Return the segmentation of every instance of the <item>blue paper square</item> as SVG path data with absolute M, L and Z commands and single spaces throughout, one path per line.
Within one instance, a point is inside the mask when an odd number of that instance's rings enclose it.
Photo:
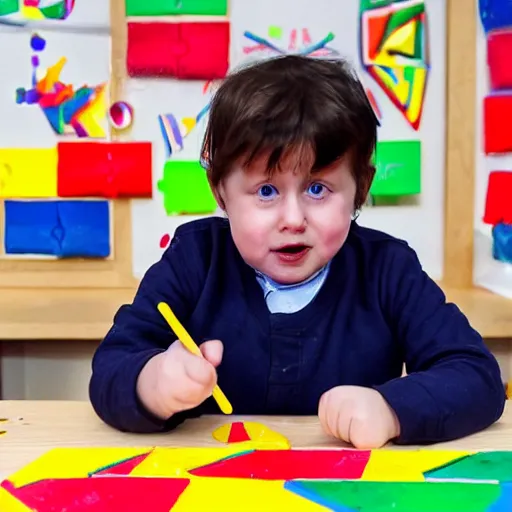
M 512 0 L 479 0 L 479 6 L 480 18 L 485 32 L 487 33 L 493 30 L 512 26 Z
M 493 227 L 492 232 L 493 244 L 492 248 L 493 256 L 495 260 L 512 264 L 512 225 L 501 223 Z

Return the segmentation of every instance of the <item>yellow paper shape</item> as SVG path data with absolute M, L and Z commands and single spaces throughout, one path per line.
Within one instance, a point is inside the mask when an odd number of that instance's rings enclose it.
M 130 474 L 130 476 L 157 477 L 190 477 L 187 471 L 204 466 L 228 457 L 233 456 L 246 451 L 240 444 L 236 444 L 221 448 L 199 447 L 175 448 L 155 448 L 148 457 L 137 466 Z
M 39 80 L 37 84 L 37 90 L 42 93 L 46 93 L 51 92 L 55 84 L 59 79 L 61 72 L 67 61 L 66 57 L 61 57 L 54 65 L 47 68 L 46 73 L 43 79 Z
M 141 454 L 150 452 L 152 448 L 145 447 L 141 448 L 55 448 L 8 478 L 8 479 L 16 488 L 42 479 L 53 478 L 71 478 L 86 477 L 91 473 L 105 467 Z
M 6 490 L 0 487 L 0 512 L 32 512 L 31 510 L 15 498 Z
M 20 11 L 23 17 L 27 19 L 33 21 L 38 20 L 42 20 L 45 18 L 44 17 L 41 11 L 36 7 L 21 5 L 21 7 Z
M 106 84 L 102 84 L 96 88 L 96 95 L 91 101 L 89 106 L 81 111 L 77 116 L 77 121 L 82 125 L 89 137 L 94 138 L 102 138 L 106 137 L 105 123 L 107 106 L 106 99 Z
M 260 449 L 260 447 L 271 449 L 289 449 L 291 446 L 288 439 L 284 436 L 261 423 L 248 421 L 242 423 L 251 441 L 246 441 L 236 444 Z M 232 423 L 228 423 L 216 429 L 212 434 L 213 438 L 222 443 L 228 443 Z
M 0 149 L 0 198 L 25 198 L 48 197 L 57 197 L 57 170 L 58 154 L 56 148 L 28 148 Z
M 181 120 L 181 121 L 185 129 L 185 135 L 188 135 L 196 125 L 196 118 L 186 117 Z
M 416 20 L 412 20 L 405 24 L 389 35 L 389 36 L 383 44 L 382 51 L 388 54 L 395 52 L 399 52 L 413 57 L 415 48 L 415 39 L 417 27 L 417 23 Z
M 248 512 L 255 511 L 282 512 L 286 511 L 301 512 L 326 512 L 325 508 L 284 489 L 284 481 L 273 481 L 227 478 L 196 477 L 191 479 L 189 484 L 174 506 L 171 512 L 207 511 L 212 512 L 239 511 L 243 510 Z
M 386 481 L 419 482 L 425 481 L 424 473 L 430 470 L 446 464 L 472 453 L 465 451 L 422 450 L 406 451 L 397 451 L 382 449 L 372 450 L 367 466 L 366 466 L 361 479 L 368 481 Z
M 408 119 L 412 122 L 414 122 L 419 118 L 421 111 L 423 100 L 424 93 L 426 86 L 427 74 L 427 70 L 424 68 L 416 68 L 414 74 L 414 85 L 413 85 L 409 108 L 407 114 Z

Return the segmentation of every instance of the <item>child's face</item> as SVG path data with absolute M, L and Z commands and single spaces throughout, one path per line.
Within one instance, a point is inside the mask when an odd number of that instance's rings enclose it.
M 224 204 L 230 223 L 233 239 L 244 260 L 250 265 L 276 281 L 285 284 L 297 283 L 308 278 L 327 263 L 337 252 L 346 240 L 350 226 L 353 211 L 356 186 L 351 173 L 349 158 L 344 158 L 332 166 L 310 175 L 306 172 L 294 172 L 293 160 L 288 159 L 289 165 L 284 165 L 269 178 L 265 171 L 265 161 L 257 160 L 248 169 L 236 168 L 227 177 L 216 192 Z

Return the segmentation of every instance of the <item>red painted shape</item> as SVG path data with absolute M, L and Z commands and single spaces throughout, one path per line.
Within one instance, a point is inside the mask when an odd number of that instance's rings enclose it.
M 129 197 L 152 197 L 152 146 L 150 142 L 61 142 L 57 144 L 58 154 L 58 197 L 104 197 L 108 198 Z
M 231 426 L 227 442 L 230 443 L 234 443 L 247 441 L 251 440 L 244 426 L 243 422 L 234 422 Z
M 43 480 L 17 488 L 9 482 L 3 484 L 4 488 L 31 510 L 35 512 L 110 512 L 114 511 L 125 512 L 139 512 L 144 509 L 153 512 L 169 512 L 189 483 L 189 479 L 172 478 L 126 477 L 108 477 L 100 478 L 52 479 Z
M 512 93 L 498 93 L 487 96 L 484 100 L 484 148 L 486 154 L 499 154 L 512 152 L 512 124 L 505 120 L 512 118 Z
M 492 171 L 489 175 L 484 215 L 483 222 L 494 226 L 500 223 L 512 224 L 512 171 Z
M 141 463 L 146 459 L 150 452 L 144 454 L 138 455 L 126 460 L 124 460 L 103 469 L 100 469 L 96 471 L 91 473 L 94 476 L 117 475 L 128 475 Z
M 190 471 L 194 476 L 240 478 L 248 478 L 268 480 L 315 479 L 360 479 L 368 462 L 371 451 L 345 450 L 258 450 L 219 461 Z
M 225 78 L 229 65 L 230 24 L 227 20 L 218 22 L 180 22 L 176 23 L 156 22 L 128 22 L 127 69 L 130 76 L 154 77 L 156 76 L 205 80 Z
M 165 234 L 161 237 L 160 241 L 159 246 L 160 244 L 160 248 L 165 249 L 169 244 L 171 239 L 169 234 Z
M 493 90 L 512 89 L 512 67 L 510 64 L 512 53 L 512 30 L 508 29 L 494 31 L 488 34 L 487 41 L 487 58 L 491 88 Z

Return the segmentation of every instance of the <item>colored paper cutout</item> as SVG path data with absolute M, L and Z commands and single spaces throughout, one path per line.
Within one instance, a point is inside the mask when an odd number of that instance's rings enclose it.
M 512 26 L 512 2 L 509 0 L 479 0 L 479 11 L 482 24 L 486 33 L 491 32 L 492 30 L 504 28 Z
M 205 171 L 199 162 L 195 161 L 186 161 L 170 160 L 165 163 L 162 179 L 158 181 L 157 186 L 158 190 L 163 194 L 164 203 L 164 207 L 168 215 L 193 214 L 206 214 L 215 212 L 217 208 L 217 204 L 210 187 L 208 181 Z
M 159 247 L 162 249 L 166 249 L 169 245 L 171 240 L 171 238 L 169 234 L 164 234 L 161 238 L 159 243 Z
M 228 21 L 207 22 L 178 22 L 174 23 L 154 22 L 128 22 L 127 66 L 128 74 L 133 77 L 170 77 L 182 79 L 203 80 L 211 80 L 225 77 L 229 66 L 230 25 Z
M 64 20 L 70 15 L 74 8 L 75 0 L 0 0 L 0 17 L 9 15 L 18 14 L 23 18 L 29 20 L 40 20 L 45 19 L 60 20 Z
M 264 451 L 256 450 L 220 461 L 190 471 L 192 475 L 206 477 L 251 478 L 266 480 L 321 479 L 360 479 L 370 456 L 370 451 L 347 450 L 343 453 L 338 450 L 324 450 L 313 452 L 309 450 L 272 450 Z
M 512 68 L 510 61 L 512 54 L 512 29 L 496 31 L 489 33 L 487 37 L 487 59 L 491 89 L 495 91 L 498 90 L 512 89 Z M 512 2 L 510 2 L 510 8 L 512 12 Z
M 142 507 L 153 512 L 169 512 L 189 483 L 188 479 L 153 478 L 99 478 L 41 480 L 24 487 L 17 488 L 7 483 L 2 484 L 7 491 L 35 512 L 73 511 L 74 512 L 103 512 L 107 510 L 129 512 L 140 512 Z
M 109 204 L 105 201 L 17 201 L 9 200 L 4 202 L 5 214 L 5 254 L 22 254 L 49 255 L 61 258 L 78 257 L 105 258 L 110 255 L 110 235 Z
M 496 508 L 504 490 L 507 494 L 507 505 L 512 504 L 508 489 L 505 491 L 505 486 L 477 484 L 468 485 L 461 483 L 419 483 L 348 481 L 298 481 L 285 482 L 286 489 L 326 507 L 331 510 L 347 512 L 355 511 L 372 512 L 387 512 L 391 510 L 395 512 L 469 512 L 496 511 L 505 512 L 506 509 Z
M 57 148 L 14 148 L 16 149 L 0 149 L 0 198 L 32 198 L 55 197 L 57 193 Z
M 430 64 L 428 45 L 428 28 L 424 0 L 402 0 L 398 1 L 384 0 L 377 2 L 361 0 L 360 9 L 360 55 L 362 65 L 414 129 L 419 130 Z
M 369 193 L 374 196 L 398 196 L 418 194 L 421 192 L 421 142 L 417 140 L 409 141 L 386 141 L 378 142 L 376 149 L 375 156 L 376 173 Z
M 289 32 L 287 48 L 283 46 L 283 31 L 278 27 L 270 26 L 268 30 L 269 37 L 267 38 L 258 35 L 248 31 L 244 31 L 244 37 L 253 44 L 244 46 L 243 49 L 244 54 L 249 55 L 252 61 L 254 59 L 261 60 L 279 55 L 296 54 L 305 55 L 313 57 L 334 57 L 339 56 L 339 53 L 328 45 L 335 37 L 334 33 L 330 32 L 322 39 L 313 43 L 308 28 L 298 29 L 293 29 Z
M 58 197 L 104 197 L 109 198 L 132 197 L 152 197 L 153 188 L 152 181 L 152 146 L 151 142 L 123 142 L 58 142 Z
M 494 93 L 484 98 L 484 150 L 486 154 L 500 154 L 512 152 L 512 124 L 504 122 L 502 120 L 512 118 L 512 93 L 507 92 L 503 93 Z
M 506 263 L 512 263 L 512 224 L 499 223 L 492 228 L 492 241 L 493 239 L 492 252 L 493 258 L 494 260 Z M 509 391 L 508 395 L 510 395 Z
M 281 448 L 286 449 L 290 448 L 289 441 L 281 434 L 270 429 L 261 423 L 246 421 L 244 422 L 235 422 L 226 424 L 216 429 L 213 433 L 213 438 L 222 443 L 235 443 L 249 441 L 260 444 L 261 443 L 274 446 L 276 448 Z
M 62 82 L 60 76 L 67 61 L 66 57 L 61 57 L 55 64 L 49 67 L 43 72 L 39 71 L 40 61 L 39 55 L 32 55 L 32 81 L 30 90 L 20 87 L 16 90 L 16 104 L 21 105 L 38 105 L 46 117 L 51 127 L 57 135 L 76 135 L 77 137 L 104 138 L 106 134 L 103 122 L 106 116 L 106 83 L 93 86 L 84 85 L 75 89 L 73 85 Z M 42 44 L 43 38 L 37 35 L 37 49 Z M 31 46 L 34 47 L 34 38 L 31 38 Z
M 431 479 L 467 479 L 471 478 L 483 481 L 485 480 L 501 482 L 512 482 L 512 452 L 506 451 L 495 451 L 491 452 L 485 452 L 475 453 L 470 456 L 449 463 L 439 468 L 430 470 L 425 473 L 426 478 Z
M 127 16 L 157 16 L 180 15 L 194 15 L 227 16 L 228 3 L 227 0 L 133 0 L 125 0 Z
M 112 126 L 118 130 L 124 130 L 128 128 L 132 125 L 133 121 L 133 107 L 128 103 L 123 101 L 119 101 L 112 104 L 109 110 L 109 121 Z
M 489 174 L 483 222 L 490 225 L 495 225 L 501 223 L 512 224 L 512 171 L 491 171 Z

